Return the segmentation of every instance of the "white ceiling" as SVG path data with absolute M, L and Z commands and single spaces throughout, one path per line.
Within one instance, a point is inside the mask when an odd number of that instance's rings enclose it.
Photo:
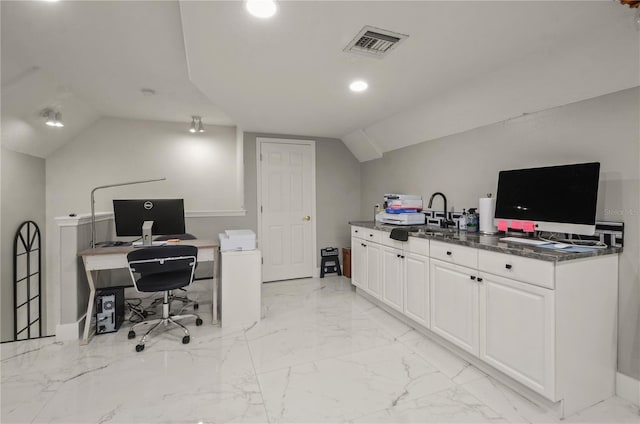
M 100 116 L 108 116 L 190 123 L 190 115 L 201 115 L 205 124 L 234 125 L 228 115 L 202 94 L 190 81 L 188 76 L 178 2 L 168 1 L 65 1 L 53 3 L 41 1 L 2 1 L 2 61 L 2 144 L 14 150 L 45 157 L 65 142 L 71 139 Z M 62 110 L 65 129 L 46 128 L 38 115 L 41 109 L 52 105 Z M 148 97 L 141 93 L 142 88 L 152 88 L 158 94 Z M 33 79 L 38 79 L 38 90 L 33 87 Z M 9 98 L 4 93 L 16 93 Z
M 27 135 L 50 148 L 45 152 L 35 141 L 31 154 L 46 156 L 53 146 L 36 113 L 45 106 L 60 105 L 64 114 L 67 140 L 102 115 L 131 118 L 187 122 L 191 114 L 202 114 L 205 124 L 238 125 L 246 131 L 342 138 L 361 161 L 377 157 L 385 151 L 530 112 L 638 84 L 637 50 L 628 53 L 628 46 L 638 46 L 638 34 L 633 25 L 633 11 L 609 1 L 546 1 L 280 1 L 277 16 L 267 21 L 248 16 L 240 1 L 74 2 L 2 2 L 2 130 L 3 146 L 13 140 L 14 151 Z M 343 53 L 343 49 L 365 24 L 410 35 L 383 60 Z M 493 113 L 461 114 L 465 103 L 477 109 L 492 98 L 487 89 L 503 95 Z M 365 78 L 371 86 L 367 92 L 355 95 L 346 88 L 354 78 Z M 594 55 L 593 45 L 609 54 L 603 64 L 596 56 L 585 73 L 584 55 Z M 529 89 L 515 96 L 514 75 L 524 74 L 532 78 L 520 82 Z M 570 74 L 586 74 L 573 84 L 547 82 Z M 143 97 L 139 90 L 145 86 L 157 90 L 157 96 Z M 544 81 L 535 81 L 537 69 L 550 69 Z M 615 78 L 604 78 L 615 67 L 627 69 Z M 432 121 L 421 118 L 423 112 L 432 116 Z M 465 98 L 465 93 L 475 93 L 475 98 Z

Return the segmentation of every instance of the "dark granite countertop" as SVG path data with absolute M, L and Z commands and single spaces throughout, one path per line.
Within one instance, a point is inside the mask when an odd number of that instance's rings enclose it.
M 454 230 L 444 230 L 424 225 L 402 226 L 382 224 L 371 221 L 351 221 L 350 225 L 390 232 L 395 228 L 406 228 L 410 230 L 410 236 L 423 238 L 497 252 L 515 255 L 535 259 L 556 262 L 579 259 L 597 256 L 622 253 L 622 248 L 616 247 L 606 248 L 588 252 L 571 252 L 509 242 L 500 241 L 501 235 L 485 235 Z

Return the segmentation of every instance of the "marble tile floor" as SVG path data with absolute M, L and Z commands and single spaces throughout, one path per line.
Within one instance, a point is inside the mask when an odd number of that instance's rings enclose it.
M 198 293 L 201 304 L 199 312 L 206 323 L 200 327 L 191 326 L 191 344 L 182 345 L 180 332 L 166 333 L 151 339 L 142 353 L 135 353 L 135 340 L 128 340 L 126 324 L 116 333 L 97 336 L 85 347 L 76 341 L 60 343 L 51 338 L 1 344 L 1 423 L 208 423 L 237 422 L 260 423 L 442 423 L 537 423 L 560 422 L 551 412 L 528 401 L 356 294 L 346 278 L 333 276 L 263 284 L 263 320 L 248 329 L 223 329 L 210 325 L 209 293 Z M 639 408 L 619 398 L 614 397 L 567 418 L 568 423 L 640 423 Z

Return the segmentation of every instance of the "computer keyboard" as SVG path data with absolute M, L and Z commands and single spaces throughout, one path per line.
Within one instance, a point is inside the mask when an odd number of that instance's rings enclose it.
M 145 245 L 144 246 L 142 241 L 137 241 L 139 242 L 133 242 L 132 245 L 137 248 L 140 247 L 152 247 L 163 246 L 167 244 L 167 241 L 152 241 L 152 242 L 151 246 Z
M 550 242 L 536 239 L 532 239 L 517 237 L 504 237 L 506 238 L 501 238 L 500 241 L 518 243 L 532 245 L 541 245 L 550 244 Z

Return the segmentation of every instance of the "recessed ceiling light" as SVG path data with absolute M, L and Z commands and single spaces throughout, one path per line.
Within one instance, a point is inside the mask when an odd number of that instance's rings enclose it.
M 246 0 L 245 7 L 250 14 L 256 17 L 265 19 L 273 16 L 277 11 L 277 6 L 274 0 Z
M 56 112 L 53 110 L 48 108 L 41 112 L 41 116 L 45 118 L 45 125 L 53 127 L 65 127 L 62 121 L 62 117 L 60 112 Z
M 362 80 L 358 80 L 353 82 L 352 82 L 349 87 L 351 91 L 358 92 L 362 92 L 368 89 L 368 83 Z

